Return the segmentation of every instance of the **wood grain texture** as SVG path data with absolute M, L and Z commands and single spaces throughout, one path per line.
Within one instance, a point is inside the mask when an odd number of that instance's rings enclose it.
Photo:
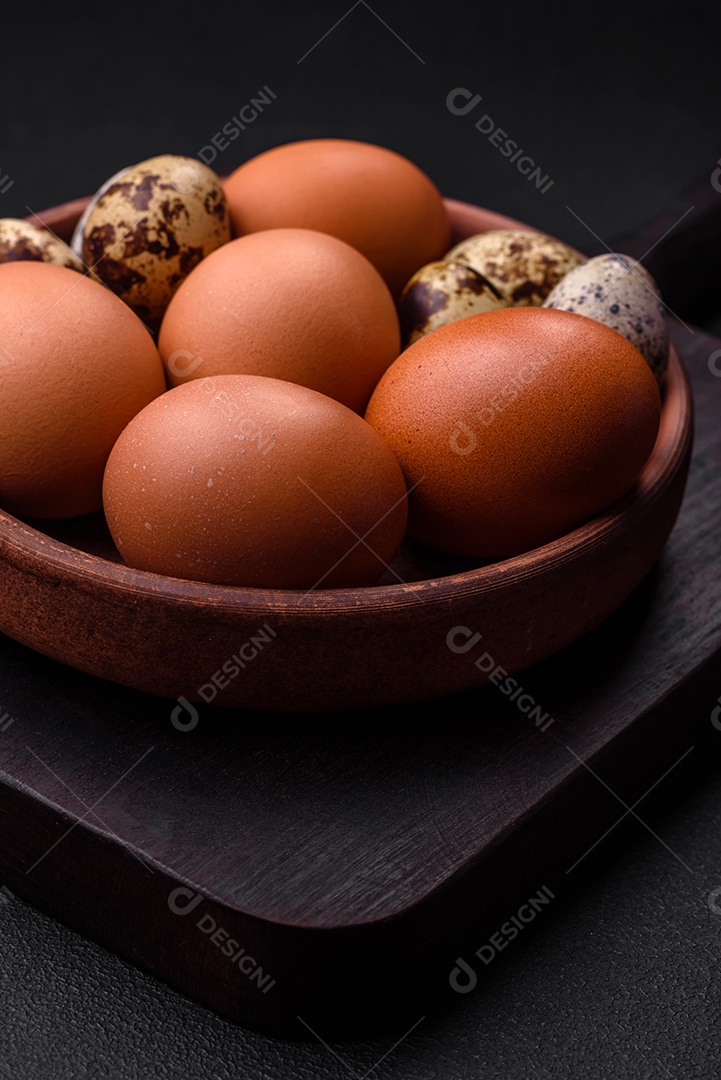
M 445 993 L 458 955 L 483 972 L 473 953 L 543 885 L 559 894 L 569 871 L 653 784 L 655 794 L 707 752 L 707 739 L 719 737 L 709 718 L 721 691 L 721 583 L 718 566 L 721 501 L 721 380 L 710 373 L 707 358 L 721 343 L 683 330 L 675 335 L 694 382 L 698 428 L 688 488 L 679 520 L 655 570 L 611 618 L 575 644 L 523 673 L 522 686 L 555 722 L 543 732 L 494 686 L 466 692 L 413 709 L 379 708 L 316 717 L 201 708 L 198 726 L 184 733 L 172 727 L 169 704 L 53 664 L 7 638 L 0 652 L 0 702 L 13 721 L 0 735 L 1 875 L 8 887 L 216 1010 L 251 1026 L 282 1033 L 303 1034 L 297 1015 L 327 1036 L 416 1021 L 433 997 Z M 263 994 L 197 925 L 206 916 L 239 942 L 275 981 Z M 189 916 L 172 913 L 167 897 L 181 885 L 204 898 Z M 485 637 L 464 658 L 469 665 L 493 644 Z
M 119 563 L 100 515 L 68 524 L 22 523 L 0 509 L 0 630 L 52 658 L 135 689 L 195 703 L 212 700 L 227 707 L 316 710 L 420 700 L 485 684 L 492 669 L 467 662 L 467 654 L 449 649 L 446 638 L 455 626 L 480 625 L 498 663 L 513 674 L 563 648 L 608 617 L 654 565 L 673 526 L 682 497 L 691 451 L 692 404 L 685 376 L 674 352 L 670 366 L 661 427 L 654 451 L 635 487 L 613 507 L 567 535 L 532 552 L 489 565 L 441 556 L 409 542 L 378 587 L 300 592 L 213 586 L 142 572 Z M 509 218 L 456 202 L 448 203 L 457 239 L 480 231 L 519 225 Z M 67 236 L 81 207 L 76 203 L 41 214 L 42 220 Z
M 4 637 L 0 645 L 0 880 L 12 890 L 203 1003 L 249 1026 L 294 1036 L 307 1033 L 298 1015 L 326 1038 L 391 1025 L 395 1036 L 449 990 L 449 976 L 461 955 L 483 980 L 483 964 L 473 953 L 545 885 L 558 895 L 609 829 L 645 809 L 675 778 L 705 757 L 720 735 L 710 720 L 721 694 L 721 574 L 718 569 L 721 514 L 721 381 L 708 364 L 720 341 L 676 327 L 675 338 L 693 382 L 698 417 L 693 458 L 681 514 L 656 567 L 610 618 L 568 648 L 524 671 L 518 681 L 553 722 L 541 730 L 497 687 L 487 686 L 409 708 L 383 707 L 318 715 L 198 708 L 198 725 L 181 732 L 170 722 L 173 704 L 77 672 Z M 273 980 L 266 994 L 223 953 L 202 927 L 215 924 L 241 943 Z M 503 664 L 482 614 L 472 613 L 467 627 L 484 636 L 454 660 L 472 665 L 486 650 Z M 189 915 L 174 914 L 168 900 L 180 886 L 201 900 Z M 347 655 L 348 679 L 362 662 L 362 651 Z M 68 524 L 67 542 L 81 541 Z

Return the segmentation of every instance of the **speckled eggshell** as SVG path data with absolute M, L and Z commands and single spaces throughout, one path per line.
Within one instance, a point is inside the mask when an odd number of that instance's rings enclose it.
M 40 261 L 85 273 L 85 268 L 80 258 L 61 240 L 47 229 L 26 220 L 5 218 L 0 220 L 0 264 L 17 261 Z
M 235 239 L 205 259 L 183 283 L 169 305 L 159 336 L 159 346 L 171 386 L 213 375 L 244 374 L 268 376 L 304 385 L 327 395 L 362 413 L 378 380 L 400 351 L 400 331 L 396 308 L 386 284 L 371 263 L 353 247 L 330 235 L 306 229 L 272 229 Z
M 635 260 L 621 254 L 609 253 L 591 259 L 569 272 L 547 297 L 544 307 L 579 313 L 603 323 L 621 334 L 636 346 L 648 362 L 659 385 L 663 385 L 669 357 L 669 340 L 666 316 L 657 284 L 645 268 Z
M 445 259 L 467 264 L 490 281 L 513 306 L 540 306 L 550 292 L 561 279 L 582 261 L 581 257 L 560 241 L 540 233 L 518 230 L 492 230 L 463 240 L 446 254 Z
M 361 251 L 380 272 L 396 299 L 415 269 L 441 256 L 450 241 L 450 222 L 440 192 L 425 173 L 406 158 L 384 147 L 352 140 L 336 139 L 311 139 L 279 146 L 252 158 L 235 171 L 225 183 L 236 236 L 282 226 L 312 229 L 333 235 Z
M 168 392 L 141 412 L 119 437 L 108 462 L 104 484 L 104 507 L 112 536 L 124 559 L 134 567 L 166 575 L 220 584 L 307 590 L 373 584 L 380 578 L 401 544 L 407 518 L 406 490 L 400 467 L 385 442 L 362 418 L 330 398 L 301 386 L 258 376 L 222 376 L 194 381 Z
M 118 173 L 101 188 L 78 224 L 73 240 L 73 248 L 111 290 L 130 306 L 152 331 L 157 330 L 170 298 L 183 280 L 203 258 L 230 239 L 230 221 L 224 193 L 217 175 L 199 160 L 174 155 L 160 155 Z
M 0 505 L 9 512 L 24 517 L 67 518 L 100 510 L 103 469 L 116 438 L 135 414 L 166 389 L 163 367 L 153 340 L 141 321 L 107 288 L 71 270 L 39 262 L 25 261 L 0 265 Z
M 369 404 L 365 419 L 384 437 L 400 462 L 409 488 L 409 533 L 417 539 L 452 554 L 483 558 L 502 558 L 525 552 L 559 537 L 617 501 L 633 484 L 653 449 L 660 420 L 660 394 L 647 363 L 633 344 L 600 323 L 572 313 L 541 308 L 509 308 L 466 318 L 440 328 L 409 347 L 383 376 Z
M 423 267 L 414 274 L 404 289 L 399 302 L 399 312 L 403 342 L 406 346 L 443 325 L 471 315 L 509 306 L 509 301 L 500 294 L 493 284 L 470 267 L 457 262 L 435 261 Z

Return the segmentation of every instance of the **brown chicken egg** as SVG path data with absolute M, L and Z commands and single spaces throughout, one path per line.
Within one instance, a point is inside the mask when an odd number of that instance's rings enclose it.
M 110 450 L 121 431 L 137 412 L 167 389 L 162 366 L 154 341 L 142 323 L 109 289 L 68 269 L 30 261 L 0 265 L 0 505 L 9 512 L 25 517 L 66 518 L 100 509 L 103 472 Z
M 216 174 L 201 161 L 176 155 L 159 155 L 118 173 L 101 187 L 78 224 L 72 242 L 73 249 L 110 289 L 129 305 L 151 330 L 157 330 L 171 296 L 190 271 L 207 255 L 230 239 L 230 222 L 223 189 Z
M 47 229 L 27 220 L 6 218 L 0 220 L 0 263 L 19 261 L 40 261 L 72 269 L 81 273 L 86 273 L 81 259 L 62 240 Z
M 393 151 L 368 143 L 339 139 L 315 139 L 287 144 L 264 152 L 239 167 L 224 184 L 236 236 L 276 227 L 298 227 L 330 233 L 358 249 L 376 266 L 396 298 L 417 268 L 441 256 L 450 241 L 450 222 L 441 196 L 434 184 L 417 166 Z
M 159 347 L 171 385 L 215 375 L 246 374 L 267 376 L 298 383 L 332 397 L 361 413 L 380 377 L 400 351 L 400 333 L 397 312 L 387 286 L 371 263 L 353 247 L 327 234 L 303 229 L 274 229 L 235 239 L 209 256 L 187 278 L 170 303 L 159 334 Z
M 365 418 L 384 437 L 400 462 L 409 488 L 409 533 L 417 539 L 451 554 L 483 558 L 501 558 L 515 555 L 556 539 L 614 503 L 631 488 L 652 451 L 660 420 L 660 395 L 650 368 L 636 347 L 612 329 L 580 315 L 543 308 L 508 308 L 464 318 L 430 333 L 404 351 L 380 381 L 369 404 Z
M 118 549 L 130 566 L 166 575 L 220 584 L 301 590 L 375 584 L 401 544 L 407 517 L 406 489 L 400 467 L 385 442 L 361 417 L 337 402 L 308 388 L 260 376 L 220 376 L 195 381 L 174 389 L 150 404 L 124 429 L 109 458 L 104 481 L 104 502 L 107 521 Z

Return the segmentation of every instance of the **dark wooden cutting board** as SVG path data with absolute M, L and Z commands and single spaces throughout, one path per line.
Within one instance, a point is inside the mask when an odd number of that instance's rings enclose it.
M 721 376 L 713 356 L 721 342 L 676 324 L 673 336 L 692 378 L 697 410 L 696 442 L 687 493 L 678 523 L 656 569 L 606 624 L 555 657 L 520 674 L 519 682 L 554 721 L 539 729 L 493 686 L 418 706 L 310 716 L 202 710 L 196 727 L 182 732 L 171 724 L 172 703 L 130 692 L 51 662 L 6 638 L 0 644 L 0 884 L 205 1004 L 249 1026 L 284 1034 L 307 1034 L 308 1025 L 324 1037 L 416 1022 L 433 999 L 481 981 L 486 959 L 546 908 L 529 898 L 559 896 L 608 830 L 628 816 L 644 819 L 646 793 L 652 798 L 719 744 L 721 681 Z M 467 653 L 470 664 L 484 651 L 481 642 Z

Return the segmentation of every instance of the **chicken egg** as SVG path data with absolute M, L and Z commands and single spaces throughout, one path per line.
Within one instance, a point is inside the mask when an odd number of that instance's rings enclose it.
M 631 488 L 653 449 L 660 421 L 660 393 L 645 359 L 629 341 L 600 323 L 562 310 L 513 307 L 468 317 L 442 327 L 410 346 L 384 374 L 369 403 L 365 418 L 384 437 L 399 460 L 409 488 L 409 533 L 415 538 L 451 554 L 482 558 L 507 558 L 556 539 L 614 503 Z
M 329 233 L 361 251 L 380 272 L 396 298 L 414 271 L 426 263 L 440 257 L 450 241 L 450 223 L 441 195 L 431 180 L 413 163 L 391 150 L 368 143 L 339 139 L 314 139 L 287 144 L 266 151 L 241 165 L 224 184 L 236 236 L 277 227 L 298 227 Z
M 406 487 L 399 464 L 382 438 L 362 418 L 338 402 L 305 387 L 259 376 L 219 376 L 197 380 L 176 388 L 151 403 L 122 432 L 108 460 L 104 483 L 104 505 L 109 528 L 121 554 L 131 566 L 165 575 L 220 584 L 302 590 L 375 584 L 401 544 L 407 518 Z
M 248 374 L 272 377 L 308 386 L 362 413 L 379 378 L 401 350 L 398 314 L 386 284 L 371 263 L 354 248 L 332 236 L 307 229 L 278 229 L 255 233 L 230 242 L 206 258 L 187 278 L 171 301 L 161 327 L 158 345 L 172 385 L 215 375 Z
M 100 509 L 103 471 L 112 446 L 124 427 L 144 406 L 166 390 L 163 368 L 152 338 L 139 319 L 110 290 L 72 270 L 40 262 L 24 261 L 0 265 L 0 376 L 3 384 L 0 399 L 0 504 L 11 513 L 25 517 L 64 518 L 88 513 Z

